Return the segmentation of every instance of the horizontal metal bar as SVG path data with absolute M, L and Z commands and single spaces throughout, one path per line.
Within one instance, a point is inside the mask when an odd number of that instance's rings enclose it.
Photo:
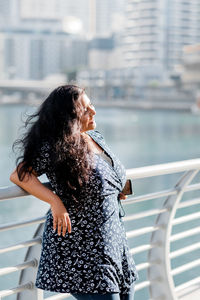
M 14 198 L 22 197 L 27 196 L 30 194 L 18 186 L 16 184 L 15 186 L 0 188 L 0 201 L 9 200 L 13 199 Z M 42 184 L 50 189 L 51 189 L 51 186 L 49 182 L 46 182 Z
M 138 168 L 130 169 L 127 170 L 126 173 L 127 178 L 134 179 L 138 179 L 147 177 L 151 177 L 160 175 L 164 175 L 169 174 L 182 172 L 192 170 L 199 170 L 200 168 L 200 159 L 190 159 L 192 160 L 187 160 L 162 164 L 159 164 L 151 166 L 147 166 Z
M 177 275 L 186 271 L 200 265 L 200 259 L 196 259 L 198 260 L 195 260 L 189 263 L 183 265 L 172 270 L 171 273 L 173 276 Z
M 174 195 L 176 195 L 178 192 L 178 190 L 174 188 L 170 189 L 169 189 L 153 193 L 151 193 L 135 197 L 133 196 L 128 196 L 128 199 L 122 201 L 123 204 L 126 205 L 134 203 L 146 201 L 169 196 Z M 200 184 L 193 184 L 187 186 L 184 191 L 187 192 L 193 191 L 196 190 L 200 190 Z M 182 206 L 182 202 L 179 206 L 180 207 Z
M 175 287 L 176 292 L 179 292 L 185 289 L 194 285 L 199 284 L 200 286 L 200 276 L 198 277 L 197 277 L 189 281 L 187 281 L 184 283 Z
M 136 284 L 135 289 L 136 292 L 140 290 L 150 286 L 151 282 L 150 284 L 150 281 L 143 281 L 143 282 Z
M 23 197 L 29 195 L 26 191 L 19 187 L 20 186 L 15 185 L 15 186 L 0 188 L 0 201 L 8 200 L 11 199 L 19 197 Z
M 170 189 L 157 192 L 153 193 L 151 193 L 135 197 L 129 196 L 128 199 L 124 200 L 122 200 L 122 203 L 125 205 L 134 203 L 141 202 L 149 200 L 153 200 L 156 199 L 173 195 L 176 195 L 178 192 L 178 190 L 174 189 Z
M 200 204 L 200 198 L 196 198 L 182 202 L 180 202 L 177 209 L 186 208 L 184 207 L 189 207 L 191 206 Z
M 166 208 L 162 208 L 164 209 L 158 209 L 148 210 L 144 212 L 139 213 L 126 216 L 122 219 L 125 221 L 130 221 L 139 219 L 151 216 L 160 214 L 161 213 L 167 212 L 169 210 Z
M 196 213 L 188 214 L 188 215 L 176 218 L 172 221 L 173 226 L 174 225 L 177 225 L 188 222 L 193 220 L 198 219 L 200 218 L 200 212 L 198 212 Z
M 36 259 L 32 259 L 34 260 L 27 261 L 21 264 L 16 265 L 16 266 L 1 268 L 0 271 L 0 276 L 11 273 L 21 270 L 26 269 L 30 267 L 35 267 L 39 264 L 38 263 Z
M 134 179 L 136 179 L 150 177 L 154 176 L 170 174 L 175 173 L 192 170 L 199 170 L 200 168 L 200 159 L 191 159 L 193 160 L 188 160 L 169 163 L 156 165 L 137 168 L 131 169 L 126 170 L 127 178 Z M 19 197 L 27 196 L 29 194 L 18 186 L 11 186 L 13 187 L 0 188 L 0 200 L 6 200 L 14 198 Z M 192 190 L 196 189 L 200 189 L 200 184 L 196 184 L 189 187 L 188 186 L 186 190 Z M 44 185 L 50 188 L 51 188 L 50 184 L 48 183 L 44 183 Z
M 0 254 L 5 253 L 11 251 L 17 250 L 23 248 L 33 246 L 37 244 L 41 244 L 42 240 L 41 237 L 38 237 L 27 241 L 18 243 L 5 248 L 0 248 Z
M 156 227 L 151 226 L 147 227 L 144 227 L 144 228 L 131 231 L 128 231 L 126 234 L 127 238 L 135 237 L 136 236 L 141 235 L 152 232 L 156 231 L 162 228 L 160 227 Z
M 193 244 L 189 246 L 185 247 L 175 251 L 171 252 L 169 256 L 170 258 L 171 259 L 172 259 L 185 254 L 188 253 L 189 253 L 195 250 L 200 249 L 200 242 Z
M 200 190 L 200 185 L 198 182 L 197 184 L 193 184 L 189 185 L 185 188 L 185 192 L 195 191 L 196 190 Z
M 68 294 L 64 294 L 66 293 L 62 294 L 56 295 L 46 298 L 44 299 L 46 300 L 60 300 L 68 298 L 72 295 Z
M 155 264 L 147 262 L 146 263 L 142 263 L 137 265 L 137 271 L 141 271 L 145 269 L 147 269 L 151 266 Z
M 26 221 L 18 222 L 8 223 L 4 225 L 1 225 L 0 228 L 0 232 L 8 230 L 15 229 L 31 225 L 37 224 L 44 223 L 46 219 L 46 217 L 42 217 L 38 218 L 32 219 Z
M 18 293 L 24 291 L 28 289 L 32 289 L 34 286 L 32 282 L 27 282 L 29 283 L 22 285 L 18 285 L 20 286 L 10 289 L 5 289 L 7 290 L 0 291 L 0 300 L 3 296 L 4 297 Z
M 170 238 L 170 242 L 174 242 L 178 240 L 183 239 L 190 236 L 198 234 L 200 234 L 200 227 L 195 227 L 197 228 L 192 229 L 176 234 L 172 235 Z
M 132 255 L 134 255 L 142 252 L 147 251 L 156 247 L 156 245 L 145 244 L 145 245 L 140 246 L 133 248 L 130 249 L 131 256 Z

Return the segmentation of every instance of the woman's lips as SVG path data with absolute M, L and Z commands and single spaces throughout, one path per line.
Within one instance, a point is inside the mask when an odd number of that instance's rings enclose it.
M 88 123 L 91 124 L 92 124 L 96 121 L 94 120 L 93 120 Z

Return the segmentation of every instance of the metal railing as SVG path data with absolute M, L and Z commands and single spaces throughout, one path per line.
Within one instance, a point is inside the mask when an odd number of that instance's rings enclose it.
M 200 244 L 199 240 L 200 234 L 200 183 L 198 180 L 198 173 L 200 169 L 200 159 L 189 160 L 164 164 L 131 169 L 127 169 L 127 177 L 133 180 L 135 191 L 142 189 L 141 195 L 138 191 L 136 196 L 131 196 L 126 200 L 121 200 L 126 212 L 124 219 L 127 237 L 130 245 L 130 253 L 134 255 L 140 279 L 135 287 L 136 293 L 135 299 L 154 300 L 165 299 L 167 300 L 188 299 L 188 297 L 193 300 L 200 299 Z M 17 300 L 44 300 L 43 291 L 35 288 L 34 284 L 41 247 L 41 238 L 45 217 L 18 222 L 0 225 L 0 232 L 19 228 L 23 228 L 35 224 L 39 224 L 35 235 L 29 239 L 0 249 L 1 255 L 10 251 L 14 252 L 19 249 L 28 248 L 24 261 L 14 266 L 8 266 L 0 269 L 0 276 L 10 274 L 17 271 L 20 271 L 19 285 L 17 287 L 6 289 L 0 291 L 0 299 L 10 295 L 17 294 Z M 26 197 L 27 193 L 22 191 L 18 186 L 0 189 L 0 201 L 6 201 L 18 197 Z M 53 300 L 69 298 L 70 294 L 59 294 L 44 299 Z M 164 189 L 156 190 L 160 184 L 155 179 L 159 179 L 164 178 L 163 182 L 167 182 L 170 186 Z M 148 189 L 153 190 L 148 193 Z

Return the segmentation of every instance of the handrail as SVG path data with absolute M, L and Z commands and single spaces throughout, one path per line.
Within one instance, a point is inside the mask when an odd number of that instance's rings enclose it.
M 186 264 L 184 264 L 180 267 L 178 267 L 172 270 L 171 274 L 173 275 L 177 275 L 188 270 L 192 268 L 200 265 L 200 259 L 198 259 L 194 261 Z
M 20 187 L 15 185 L 15 186 L 0 188 L 0 201 L 11 200 L 14 198 L 23 197 L 29 195 L 29 193 L 24 190 Z M 44 183 L 44 185 L 50 189 L 51 189 L 51 185 L 47 182 Z
M 2 254 L 6 252 L 16 250 L 27 247 L 33 246 L 39 244 L 41 244 L 41 238 L 39 237 L 37 238 L 36 238 L 26 241 L 14 244 L 14 245 L 9 246 L 5 248 L 0 248 L 0 254 Z
M 148 210 L 146 213 L 146 211 L 141 213 L 133 214 L 129 216 L 125 216 L 124 219 L 124 221 L 131 221 L 139 219 L 144 218 L 151 216 L 157 215 L 158 214 L 167 212 L 170 209 L 164 208 L 162 209 L 156 209 Z
M 186 238 L 193 235 L 200 234 L 200 226 L 197 227 L 193 229 L 188 230 L 184 232 L 178 233 L 171 236 L 170 239 L 171 242 L 178 241 L 178 240 Z
M 39 217 L 41 218 L 36 218 L 20 222 L 16 222 L 4 224 L 5 225 L 0 225 L 0 232 L 10 230 L 19 228 L 24 227 L 30 225 L 44 223 L 46 218 L 44 217 Z
M 138 207 L 134 213 L 128 214 L 124 217 L 124 221 L 127 226 L 126 235 L 132 245 L 129 252 L 134 255 L 137 263 L 137 257 L 140 257 L 140 261 L 137 265 L 139 273 L 147 272 L 144 278 L 140 275 L 140 280 L 135 287 L 137 300 L 137 294 L 144 289 L 148 289 L 150 294 L 149 299 L 154 300 L 164 298 L 172 300 L 180 299 L 184 293 L 184 289 L 190 288 L 190 294 L 200 283 L 200 275 L 193 279 L 175 286 L 174 281 L 176 276 L 200 266 L 200 260 L 196 257 L 191 256 L 191 261 L 184 264 L 182 263 L 177 267 L 171 269 L 171 260 L 175 261 L 186 254 L 189 255 L 200 249 L 200 243 L 196 241 L 194 243 L 170 250 L 170 245 L 173 245 L 179 241 L 192 238 L 200 234 L 200 227 L 188 228 L 178 232 L 174 230 L 172 234 L 172 227 L 175 229 L 181 224 L 200 219 L 200 213 L 195 210 L 195 205 L 200 205 L 200 198 L 191 197 L 191 199 L 181 202 L 183 194 L 195 191 L 200 190 L 200 183 L 192 183 L 192 180 L 196 175 L 200 169 L 200 159 L 189 160 L 150 166 L 127 170 L 127 177 L 134 180 L 136 187 L 138 181 L 148 177 L 168 175 L 176 173 L 180 173 L 180 177 L 179 181 L 169 188 L 144 194 L 131 196 L 126 200 L 121 201 L 125 208 L 129 210 L 129 206 Z M 36 224 L 40 224 L 33 238 L 28 241 L 22 241 L 0 249 L 0 253 L 5 253 L 9 251 L 14 251 L 28 247 L 26 258 L 23 262 L 14 266 L 8 266 L 0 269 L 0 275 L 10 274 L 16 271 L 21 271 L 19 286 L 15 288 L 8 289 L 0 292 L 0 299 L 12 294 L 17 294 L 17 300 L 44 300 L 43 291 L 35 289 L 34 284 L 41 246 L 41 236 L 43 229 L 45 217 L 31 219 L 10 223 L 0 225 L 0 232 L 11 230 L 18 228 L 24 228 Z M 11 187 L 0 189 L 0 201 L 6 201 L 18 197 L 25 197 L 29 194 L 16 186 Z M 52 300 L 69 298 L 70 294 L 60 294 L 45 299 Z M 192 211 L 180 215 L 176 217 L 175 213 L 188 207 L 193 207 Z M 152 206 L 153 201 L 157 201 L 156 206 Z M 151 207 L 147 204 L 151 200 Z M 49 183 L 45 183 L 46 186 L 50 187 Z M 135 242 L 139 239 L 138 244 Z
M 3 275 L 7 274 L 21 270 L 31 267 L 36 267 L 37 265 L 37 260 L 35 259 L 28 261 L 24 263 L 20 264 L 17 265 L 12 267 L 8 267 L 0 269 L 0 276 Z
M 193 243 L 195 244 L 185 247 L 184 247 L 181 249 L 174 251 L 170 253 L 170 258 L 172 259 L 178 257 L 187 253 L 189 253 L 195 250 L 200 249 L 200 242 L 196 243 Z
M 198 158 L 199 159 L 194 159 L 176 162 L 161 164 L 150 166 L 143 167 L 132 169 L 128 169 L 126 173 L 128 178 L 133 179 L 139 179 L 143 178 L 156 176 L 169 174 L 182 172 L 184 171 L 200 169 L 200 159 Z
M 0 299 L 7 296 L 19 293 L 20 292 L 24 291 L 28 289 L 32 289 L 33 288 L 33 284 L 32 282 L 28 282 L 28 283 L 21 285 L 20 285 L 17 287 L 11 289 L 3 290 L 5 291 L 0 291 Z
M 189 214 L 186 216 L 179 217 L 173 220 L 172 223 L 173 225 L 177 225 L 188 222 L 192 220 L 199 219 L 200 217 L 200 212 L 195 213 Z

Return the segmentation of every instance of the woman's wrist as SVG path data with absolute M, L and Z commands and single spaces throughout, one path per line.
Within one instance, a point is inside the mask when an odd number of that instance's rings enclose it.
M 59 195 L 58 197 L 55 193 L 53 197 L 49 199 L 49 204 L 52 206 L 61 202 L 62 202 L 60 198 L 59 199 Z

